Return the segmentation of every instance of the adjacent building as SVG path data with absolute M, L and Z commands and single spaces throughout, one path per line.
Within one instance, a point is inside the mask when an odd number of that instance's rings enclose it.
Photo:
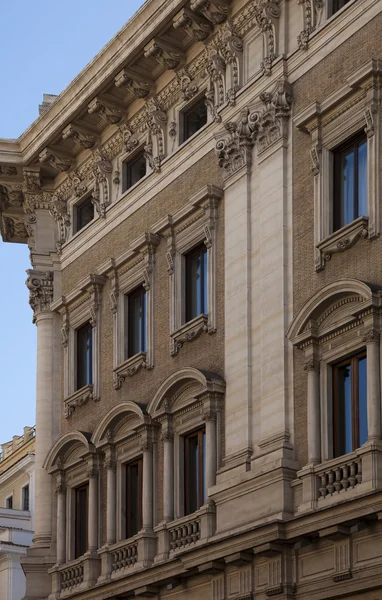
M 26 278 L 37 331 L 36 501 L 34 542 L 22 562 L 27 580 L 25 600 L 116 600 L 151 597 L 157 600 L 257 600 L 382 599 L 382 524 L 381 355 L 382 302 L 381 173 L 382 4 L 376 0 L 149 0 L 58 98 L 50 98 L 37 121 L 16 141 L 0 140 L 0 223 L 4 241 L 29 244 L 32 265 Z
M 33 533 L 34 466 L 35 432 L 34 427 L 24 427 L 24 432 L 22 436 L 15 435 L 12 440 L 1 445 L 0 466 L 0 594 L 1 600 L 19 600 L 25 595 L 26 581 L 21 565 L 21 558 L 25 556 L 28 547 L 32 545 Z

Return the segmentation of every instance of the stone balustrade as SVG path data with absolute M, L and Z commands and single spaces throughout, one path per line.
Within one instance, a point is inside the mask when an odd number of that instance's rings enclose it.
M 117 548 L 111 550 L 111 564 L 112 572 L 116 572 L 122 569 L 134 566 L 138 560 L 138 542 L 135 538 L 132 542 L 130 538 L 130 540 L 126 541 L 121 544 L 119 544 Z
M 201 538 L 200 523 L 200 517 L 193 517 L 185 522 L 175 526 L 171 527 L 168 529 L 170 537 L 170 548 L 174 551 L 180 548 L 183 548 L 192 544 L 193 544 Z
M 61 576 L 61 591 L 70 590 L 76 587 L 83 583 L 84 579 L 84 567 L 83 562 L 78 562 L 61 570 L 60 578 Z
M 317 474 L 320 480 L 319 495 L 319 499 L 338 493 L 346 491 L 349 489 L 354 489 L 356 485 L 362 483 L 362 459 L 351 460 L 340 464 L 336 467 L 319 471 Z

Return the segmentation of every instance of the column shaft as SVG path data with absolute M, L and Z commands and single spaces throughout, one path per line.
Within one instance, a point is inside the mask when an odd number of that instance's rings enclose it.
M 57 493 L 57 564 L 62 564 L 66 562 L 66 490 L 58 490 Z
M 172 521 L 174 517 L 174 466 L 173 443 L 172 437 L 167 439 L 164 439 L 164 472 L 163 476 L 164 488 L 164 498 L 163 502 L 164 506 L 164 521 Z
M 370 341 L 367 342 L 367 402 L 368 424 L 368 441 L 379 440 L 381 437 L 381 408 L 380 385 L 380 362 L 379 341 L 379 337 L 376 333 L 376 335 L 367 336 Z
M 307 390 L 307 410 L 308 446 L 308 460 L 309 464 L 318 464 L 321 460 L 321 446 L 320 405 L 320 397 L 319 368 L 315 361 L 311 361 L 307 369 L 308 373 Z
M 216 484 L 216 479 L 217 458 L 216 445 L 216 422 L 215 415 L 209 417 L 206 421 L 206 474 L 207 496 L 208 494 L 208 489 Z
M 148 449 L 143 449 L 143 479 L 142 508 L 142 525 L 144 530 L 151 530 L 153 525 L 153 500 L 152 477 L 152 448 Z
M 116 478 L 115 465 L 110 465 L 107 469 L 107 541 L 106 539 L 108 545 L 114 544 L 116 540 Z
M 98 545 L 98 478 L 93 474 L 89 478 L 89 498 L 88 521 L 88 552 L 96 552 Z
M 36 427 L 35 460 L 35 530 L 34 545 L 50 546 L 52 527 L 52 477 L 41 467 L 52 445 L 52 410 L 53 404 L 52 400 L 53 388 L 53 314 L 48 312 L 41 312 L 36 316 L 37 334 L 37 372 L 36 395 Z

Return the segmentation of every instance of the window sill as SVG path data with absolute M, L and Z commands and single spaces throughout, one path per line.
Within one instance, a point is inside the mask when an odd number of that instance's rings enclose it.
M 330 235 L 318 244 L 317 245 L 320 255 L 319 263 L 316 268 L 318 271 L 323 269 L 332 256 L 334 254 L 343 252 L 354 245 L 360 238 L 364 239 L 368 237 L 368 225 L 369 221 L 368 217 L 362 216 L 355 220 Z
M 89 400 L 97 400 L 93 394 L 93 385 L 86 385 L 80 389 L 75 392 L 67 398 L 66 398 L 64 402 L 65 412 L 65 417 L 69 419 L 72 415 L 76 407 L 82 406 L 88 403 Z
M 114 387 L 116 390 L 120 389 L 123 383 L 127 377 L 131 377 L 138 373 L 142 368 L 147 368 L 147 361 L 146 352 L 141 352 L 125 360 L 121 365 L 114 369 L 113 376 Z
M 177 355 L 179 351 L 186 342 L 190 342 L 196 339 L 204 332 L 208 332 L 208 315 L 202 314 L 183 325 L 171 334 L 172 344 L 172 350 L 171 352 L 172 356 Z

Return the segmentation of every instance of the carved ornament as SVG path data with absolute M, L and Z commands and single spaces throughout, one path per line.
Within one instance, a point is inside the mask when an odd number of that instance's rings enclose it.
M 37 315 L 41 312 L 50 310 L 50 305 L 53 300 L 53 272 L 49 271 L 43 272 L 30 269 L 26 271 L 27 275 L 26 285 L 30 292 L 29 303 L 34 313 L 34 317 L 33 321 L 35 322 Z
M 0 164 L 0 176 L 4 176 L 11 177 L 17 176 L 18 172 L 16 167 L 10 165 Z
M 98 115 L 108 123 L 111 124 L 117 124 L 121 120 L 123 115 L 120 109 L 110 105 L 110 103 L 104 101 L 96 97 L 89 103 L 88 108 L 88 113 L 91 115 L 95 114 Z
M 190 0 L 190 7 L 192 11 L 199 13 L 209 20 L 214 25 L 223 23 L 228 17 L 231 0 Z
M 151 90 L 151 86 L 148 82 L 141 79 L 136 76 L 132 75 L 131 72 L 124 68 L 115 78 L 115 86 L 119 88 L 123 87 L 136 98 L 146 98 L 149 94 Z
M 65 140 L 71 139 L 75 142 L 81 146 L 86 149 L 90 149 L 95 145 L 96 141 L 96 136 L 86 133 L 77 126 L 70 123 L 62 132 L 62 138 Z
M 184 57 L 180 50 L 157 38 L 153 38 L 150 43 L 145 46 L 144 51 L 144 56 L 147 58 L 154 58 L 164 69 L 172 70 L 176 69 L 180 64 Z
M 59 172 L 63 172 L 67 171 L 71 168 L 72 164 L 72 160 L 69 158 L 61 155 L 55 151 L 49 148 L 45 148 L 39 155 L 39 162 L 48 164 Z
M 310 35 L 319 27 L 323 11 L 323 0 L 298 0 L 302 11 L 303 29 L 297 39 L 299 49 L 308 50 Z
M 63 200 L 60 196 L 56 194 L 52 198 L 50 205 L 50 213 L 56 222 L 58 229 L 58 238 L 56 244 L 56 248 L 59 255 L 62 251 L 62 247 L 64 243 L 68 240 L 71 222 L 70 217 L 67 210 L 67 202 Z
M 204 41 L 212 34 L 213 26 L 210 22 L 201 15 L 197 14 L 188 8 L 183 8 L 174 18 L 173 23 L 174 29 L 183 28 L 195 41 Z

